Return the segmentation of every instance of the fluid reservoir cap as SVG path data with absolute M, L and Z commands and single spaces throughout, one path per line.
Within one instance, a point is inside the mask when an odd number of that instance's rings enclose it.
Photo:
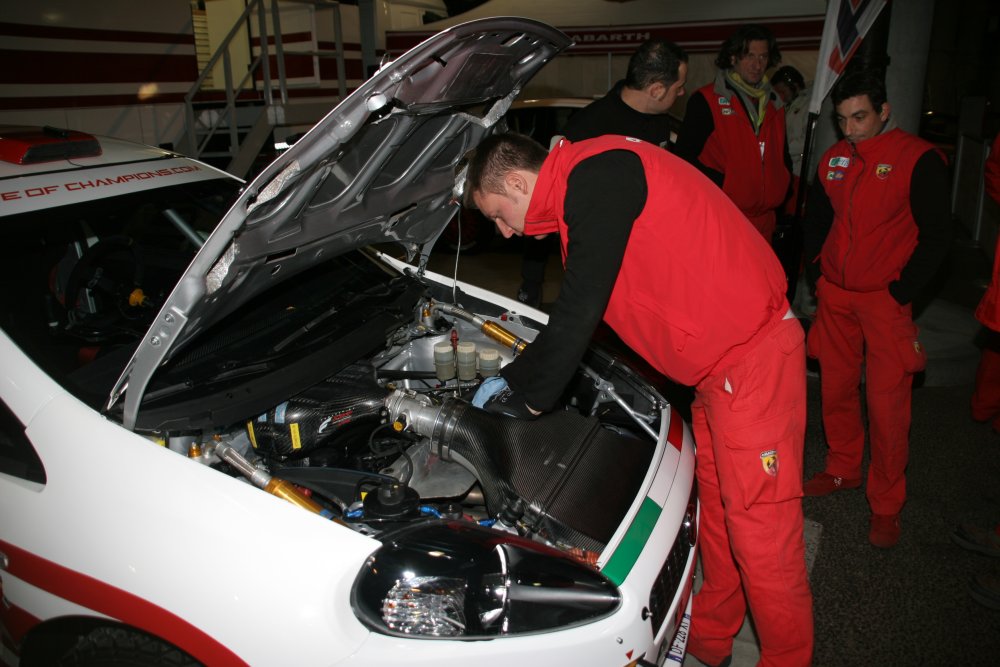
M 463 342 L 457 344 L 456 354 L 457 374 L 460 381 L 469 381 L 475 379 L 477 371 L 477 365 L 476 346 L 474 342 Z
M 488 377 L 498 374 L 500 367 L 500 354 L 497 348 L 484 348 L 479 351 L 479 372 L 484 377 Z
M 473 342 L 464 341 L 457 344 L 456 354 L 459 362 L 467 362 L 475 360 L 476 348 L 476 344 Z

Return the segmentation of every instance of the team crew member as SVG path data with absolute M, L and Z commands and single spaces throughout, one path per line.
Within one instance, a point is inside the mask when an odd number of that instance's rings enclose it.
M 803 331 L 787 305 L 783 272 L 771 249 L 730 200 L 692 167 L 656 145 L 612 134 L 576 143 L 561 140 L 548 155 L 536 142 L 518 135 L 496 135 L 483 141 L 469 161 L 467 193 L 504 236 L 558 233 L 566 272 L 547 327 L 521 356 L 502 370 L 502 379 L 480 389 L 474 402 L 493 411 L 527 419 L 552 406 L 565 388 L 602 316 L 624 341 L 661 373 L 696 388 L 692 409 L 702 521 L 699 536 L 705 579 L 695 602 L 689 650 L 702 661 L 713 665 L 726 661 L 749 604 L 761 641 L 761 665 L 809 665 L 813 643 L 811 595 L 805 571 L 800 474 L 805 424 L 805 363 Z
M 688 55 L 673 42 L 661 39 L 652 39 L 643 43 L 630 59 L 625 79 L 617 82 L 606 95 L 572 115 L 564 130 L 564 137 L 574 142 L 607 134 L 615 134 L 637 138 L 667 148 L 670 141 L 670 126 L 665 115 L 679 97 L 684 96 L 688 66 Z
M 901 534 L 899 514 L 906 498 L 904 473 L 908 457 L 912 375 L 923 369 L 926 360 L 912 317 L 912 300 L 931 279 L 947 254 L 950 237 L 946 164 L 931 144 L 893 126 L 883 80 L 876 74 L 862 71 L 843 77 L 832 93 L 838 123 L 844 138 L 823 154 L 809 199 L 805 229 L 807 262 L 817 257 L 822 276 L 817 280 L 817 316 L 809 337 L 809 353 L 820 362 L 823 423 L 829 447 L 824 470 L 804 484 L 805 495 L 816 496 L 860 486 L 862 457 L 865 436 L 859 392 L 863 365 L 866 369 L 866 390 L 871 451 L 866 493 L 871 509 L 869 541 L 882 549 L 896 545 Z
M 651 39 L 642 43 L 630 58 L 625 79 L 618 82 L 606 95 L 573 114 L 563 131 L 564 136 L 573 142 L 608 134 L 615 134 L 634 137 L 666 148 L 670 144 L 671 130 L 665 115 L 677 99 L 685 93 L 688 56 L 679 46 L 665 39 Z M 519 300 L 535 307 L 540 307 L 545 268 L 550 246 L 550 239 L 540 240 L 527 239 L 522 266 L 522 284 L 518 293 Z
M 975 378 L 975 387 L 971 402 L 972 416 L 976 421 L 991 421 L 994 431 L 1000 431 L 1000 239 L 997 240 L 991 284 L 977 307 L 976 317 L 987 329 L 987 338 L 983 347 Z M 962 523 L 957 526 L 951 537 L 954 542 L 971 551 L 1000 558 L 1000 522 L 990 528 L 968 523 Z M 968 586 L 970 596 L 979 603 L 989 608 L 1000 610 L 1000 567 L 973 576 Z M 984 184 L 986 193 L 1000 205 L 1000 133 L 995 138 L 984 168 Z
M 782 59 L 775 38 L 763 26 L 747 25 L 739 28 L 722 46 L 715 62 L 719 70 L 714 81 L 692 94 L 688 102 L 683 123 L 679 132 L 675 152 L 709 176 L 736 204 L 770 243 L 776 224 L 776 211 L 785 201 L 789 191 L 791 163 L 787 148 L 784 110 L 764 72 Z
M 1000 431 L 1000 237 L 995 252 L 991 284 L 978 305 L 975 316 L 988 330 L 986 339 L 977 368 L 974 391 L 971 402 L 972 416 L 976 421 L 992 421 L 994 430 Z M 984 185 L 986 193 L 1000 206 L 1000 133 L 994 141 L 984 168 Z

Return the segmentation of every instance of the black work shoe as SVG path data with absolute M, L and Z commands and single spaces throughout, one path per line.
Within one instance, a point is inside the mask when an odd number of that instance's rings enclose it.
M 974 576 L 969 585 L 969 594 L 975 601 L 991 609 L 1000 610 L 1000 570 L 985 573 Z
M 1000 535 L 993 528 L 986 528 L 967 523 L 958 524 L 951 536 L 952 541 L 965 549 L 993 557 L 1000 558 Z

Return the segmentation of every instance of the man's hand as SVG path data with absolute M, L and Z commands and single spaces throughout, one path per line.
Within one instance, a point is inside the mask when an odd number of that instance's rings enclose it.
M 508 387 L 506 379 L 500 376 L 492 376 L 483 380 L 476 392 L 472 400 L 472 405 L 479 408 L 484 408 L 486 403 L 494 397 L 499 392 Z
M 485 379 L 471 401 L 474 406 L 482 408 L 489 412 L 525 420 L 533 420 L 541 413 L 528 406 L 523 397 L 513 390 L 502 377 L 497 376 Z

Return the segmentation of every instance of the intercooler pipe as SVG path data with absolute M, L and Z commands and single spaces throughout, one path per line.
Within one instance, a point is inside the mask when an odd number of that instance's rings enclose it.
M 425 395 L 411 394 L 402 390 L 396 390 L 386 398 L 385 403 L 391 421 L 396 430 L 410 429 L 418 435 L 428 438 L 432 453 L 439 456 L 444 460 L 457 462 L 471 472 L 480 480 L 487 509 L 493 517 L 516 499 L 517 495 L 510 483 L 502 476 L 490 459 L 477 449 L 470 453 L 467 448 L 459 447 L 460 451 L 452 451 L 452 444 L 457 425 L 470 407 L 468 403 L 452 399 L 441 405 L 433 405 Z M 483 412 L 488 418 L 499 419 L 496 415 Z

